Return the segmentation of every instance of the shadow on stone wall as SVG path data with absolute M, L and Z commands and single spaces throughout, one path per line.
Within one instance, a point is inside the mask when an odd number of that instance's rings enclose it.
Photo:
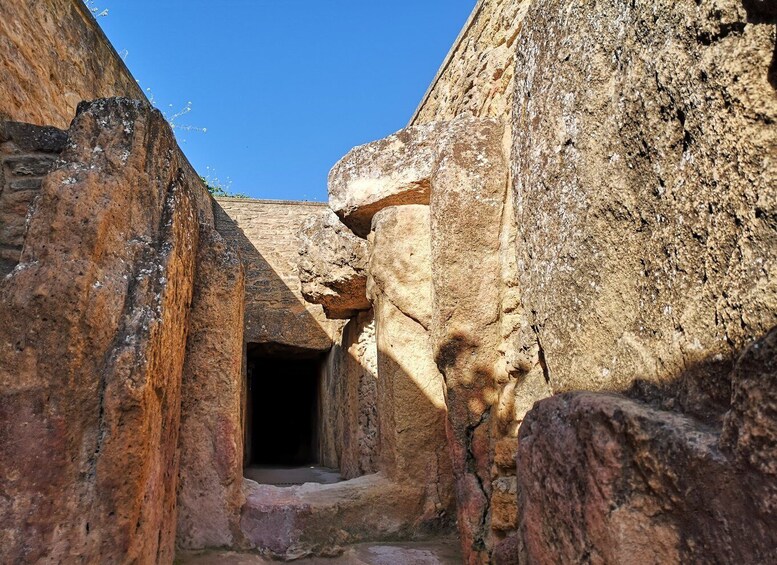
M 213 203 L 216 230 L 238 250 L 246 269 L 246 282 L 245 339 L 246 343 L 272 344 L 281 350 L 286 346 L 303 350 L 326 351 L 333 345 L 332 338 L 322 327 L 319 321 L 309 312 L 304 303 L 286 283 L 281 275 L 275 271 L 237 224 L 215 199 Z
M 777 27 L 777 3 L 769 0 L 743 0 L 742 3 L 747 13 L 747 19 L 748 23 L 763 24 L 775 24 Z M 773 57 L 768 69 L 767 79 L 773 88 L 777 89 L 777 42 L 776 40 Z

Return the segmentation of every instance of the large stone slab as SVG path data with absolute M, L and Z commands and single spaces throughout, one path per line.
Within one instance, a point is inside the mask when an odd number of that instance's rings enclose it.
M 327 467 L 338 468 L 343 478 L 349 479 L 378 471 L 379 446 L 377 392 L 377 346 L 376 341 L 374 311 L 361 312 L 347 323 L 340 338 L 326 358 L 319 393 L 319 412 L 320 416 L 319 439 L 320 463 Z
M 423 517 L 425 521 L 450 523 L 452 505 L 451 469 L 446 444 L 446 408 L 443 378 L 435 364 L 430 336 L 422 322 L 431 309 L 432 298 L 429 226 L 429 206 L 409 205 L 386 208 L 374 216 L 370 236 L 371 260 L 368 290 L 375 308 L 378 377 L 379 469 L 393 480 L 423 485 L 425 489 Z
M 432 179 L 430 230 L 432 278 L 434 287 L 431 323 L 431 333 L 436 363 L 445 378 L 448 409 L 448 438 L 456 484 L 459 524 L 464 556 L 468 563 L 487 563 L 490 532 L 491 469 L 493 461 L 493 441 L 500 436 L 496 406 L 499 391 L 507 376 L 499 349 L 502 340 L 500 322 L 501 280 L 500 235 L 508 177 L 507 163 L 503 148 L 504 127 L 499 121 L 487 119 L 459 119 L 450 122 L 438 142 L 439 156 Z M 505 522 L 497 520 L 501 529 Z
M 513 130 L 513 170 L 521 289 L 546 360 L 551 385 L 556 392 L 577 389 L 626 390 L 636 381 L 670 389 L 665 395 L 688 411 L 718 418 L 727 408 L 729 385 L 726 378 L 736 351 L 777 323 L 777 165 L 777 103 L 773 76 L 774 21 L 756 8 L 766 2 L 666 0 L 631 3 L 616 1 L 572 3 L 555 0 L 531 5 L 516 43 L 518 57 Z M 675 379 L 685 372 L 684 383 Z
M 733 563 L 766 563 L 777 558 L 777 537 L 773 525 L 777 517 L 772 477 L 741 467 L 719 448 L 719 431 L 684 415 L 654 409 L 620 396 L 588 392 L 563 394 L 537 403 L 521 427 L 518 460 L 518 506 L 520 517 L 520 541 L 511 562 L 532 563 L 558 562 L 641 563 L 673 563 L 718 561 Z
M 369 310 L 371 306 L 366 296 L 368 253 L 366 241 L 354 235 L 330 209 L 324 213 L 312 215 L 304 222 L 300 231 L 300 244 L 298 269 L 302 295 L 308 302 L 322 305 L 327 317 L 349 319 L 359 311 Z
M 433 123 L 407 128 L 383 139 L 354 148 L 335 165 L 329 174 L 329 205 L 342 221 L 358 235 L 366 237 L 370 230 L 371 220 L 375 213 L 384 208 L 397 205 L 418 204 L 428 204 L 430 196 L 430 179 L 437 153 L 437 142 L 440 132 L 446 127 L 444 123 Z
M 81 105 L 70 130 L 61 166 L 45 177 L 31 217 L 19 265 L 0 284 L 0 474 L 3 478 L 3 494 L 0 498 L 0 562 L 172 562 L 174 544 L 181 379 L 198 241 L 197 203 L 171 130 L 159 112 L 127 99 L 109 99 Z
M 243 472 L 243 356 L 244 272 L 238 255 L 211 226 L 201 226 L 194 287 L 181 389 L 181 416 L 179 440 L 180 461 L 178 490 L 177 547 L 191 549 L 241 546 L 242 540 L 239 523 L 240 511 L 244 501 L 242 486 Z
M 241 527 L 250 545 L 265 555 L 288 560 L 311 555 L 333 556 L 341 553 L 344 545 L 367 541 L 427 539 L 438 531 L 423 520 L 424 485 L 411 482 L 398 483 L 381 474 L 373 474 L 348 481 L 327 485 L 308 483 L 300 486 L 280 487 L 245 481 L 246 503 L 242 511 Z

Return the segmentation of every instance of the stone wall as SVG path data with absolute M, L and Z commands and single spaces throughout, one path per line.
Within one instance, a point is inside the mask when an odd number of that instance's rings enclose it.
M 214 210 L 217 231 L 238 249 L 246 267 L 245 339 L 247 343 L 267 344 L 326 352 L 331 347 L 343 323 L 327 319 L 321 306 L 306 303 L 302 296 L 297 267 L 299 248 L 299 231 L 305 220 L 313 214 L 326 214 L 327 207 L 321 203 L 260 200 L 233 198 L 217 198 Z
M 774 495 L 764 490 L 773 480 L 770 468 L 756 463 L 775 454 L 773 398 L 777 390 L 772 361 L 777 310 L 777 155 L 774 3 L 732 0 L 573 3 L 556 0 L 531 4 L 516 44 L 518 77 L 513 112 L 513 188 L 520 297 L 531 328 L 519 346 L 537 345 L 546 380 L 555 397 L 538 403 L 521 426 L 518 464 L 519 558 L 524 561 L 694 562 L 715 560 L 752 563 L 774 561 Z M 749 421 L 734 451 L 725 439 L 743 413 Z
M 237 522 L 242 499 L 242 266 L 214 229 L 209 194 L 182 154 L 164 117 L 141 101 L 118 98 L 82 103 L 68 131 L 13 122 L 0 123 L 2 162 L 2 225 L 10 272 L 0 279 L 0 446 L 5 498 L 0 499 L 0 560 L 6 562 L 71 561 L 75 559 L 168 563 L 173 559 L 179 499 L 183 515 L 177 538 L 181 545 L 197 547 L 239 542 Z M 196 425 L 209 420 L 210 440 Z M 185 421 L 179 449 L 179 417 Z
M 82 0 L 48 0 L 44 2 L 0 2 L 0 118 L 66 129 L 74 115 L 80 101 L 114 96 L 124 96 L 136 99 L 145 99 L 143 92 L 101 30 Z
M 244 498 L 242 486 L 244 425 L 243 402 L 244 389 L 243 368 L 244 271 L 238 255 L 211 226 L 201 226 L 186 353 L 181 385 L 181 415 L 179 445 L 180 459 L 178 497 L 177 547 L 193 549 L 239 546 L 241 542 L 239 517 Z
M 504 118 L 512 111 L 515 69 L 515 43 L 523 17 L 531 2 L 527 0 L 480 0 L 450 51 L 411 120 L 410 125 L 453 119 L 458 115 Z
M 560 1 L 532 4 L 516 46 L 522 78 L 516 84 L 513 132 L 513 186 L 521 294 L 543 352 L 554 393 L 577 389 L 626 391 L 639 382 L 643 391 L 661 389 L 685 411 L 718 415 L 728 407 L 730 389 L 726 376 L 737 353 L 777 323 L 777 226 L 774 221 L 777 210 L 777 128 L 777 96 L 769 78 L 775 43 L 774 24 L 734 0 L 715 2 L 715 9 L 692 1 L 655 0 L 624 11 L 619 1 L 572 7 Z
M 66 132 L 50 127 L 42 127 L 16 122 L 0 122 L 0 276 L 7 274 L 18 264 L 22 249 L 26 227 L 27 217 L 35 197 L 39 194 L 43 177 L 53 168 L 59 155 L 65 147 L 67 136 Z
M 327 356 L 323 371 L 319 402 L 320 442 L 320 460 L 322 465 L 339 469 L 343 478 L 349 479 L 378 471 L 377 459 L 379 450 L 377 402 L 377 356 L 374 315 L 371 310 L 359 313 L 346 324 L 339 340 Z
M 175 534 L 180 388 L 198 243 L 196 192 L 182 171 L 173 134 L 161 114 L 136 101 L 113 99 L 82 105 L 68 133 L 69 141 L 57 168 L 45 177 L 29 223 L 18 268 L 0 281 L 0 472 L 5 477 L 0 505 L 0 562 L 16 563 L 53 561 L 172 562 Z

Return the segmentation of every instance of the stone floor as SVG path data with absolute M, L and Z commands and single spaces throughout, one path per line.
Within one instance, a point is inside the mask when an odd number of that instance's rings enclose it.
M 380 544 L 360 544 L 350 547 L 341 556 L 330 558 L 306 558 L 293 561 L 295 565 L 457 565 L 463 564 L 457 540 L 453 539 L 433 540 L 435 541 Z M 210 551 L 208 552 L 179 554 L 174 562 L 178 565 L 264 565 L 278 563 L 254 554 L 239 553 L 228 551 Z
M 333 484 L 343 480 L 338 470 L 319 466 L 287 467 L 254 466 L 244 469 L 244 476 L 248 479 L 255 481 L 255 483 L 279 486 L 285 486 L 300 485 L 306 483 Z

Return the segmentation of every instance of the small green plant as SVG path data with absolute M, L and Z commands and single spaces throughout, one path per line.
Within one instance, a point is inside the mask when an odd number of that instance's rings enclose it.
M 245 198 L 249 198 L 248 195 L 241 193 L 230 193 L 231 181 L 228 177 L 226 182 L 222 182 L 219 178 L 212 175 L 210 167 L 205 167 L 208 171 L 207 176 L 200 176 L 200 178 L 207 188 L 210 194 L 215 197 Z

